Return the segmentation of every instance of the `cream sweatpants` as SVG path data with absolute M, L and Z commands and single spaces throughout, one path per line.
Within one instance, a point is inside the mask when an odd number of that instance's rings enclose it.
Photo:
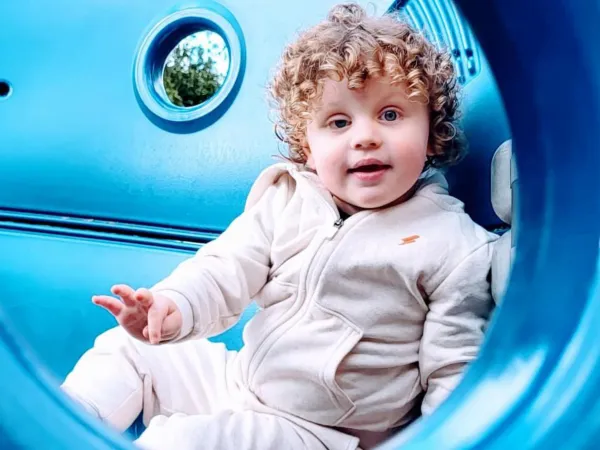
M 94 347 L 83 355 L 62 385 L 63 390 L 91 413 L 120 431 L 125 431 L 142 412 L 146 429 L 135 443 L 140 448 L 151 450 L 230 450 L 293 450 L 297 449 L 326 450 L 325 446 L 314 434 L 281 416 L 253 410 L 245 406 L 239 395 L 240 391 L 227 373 L 228 367 L 236 356 L 236 352 L 228 351 L 224 345 L 202 340 L 155 346 L 148 345 L 131 338 L 120 326 L 107 331 L 97 338 Z

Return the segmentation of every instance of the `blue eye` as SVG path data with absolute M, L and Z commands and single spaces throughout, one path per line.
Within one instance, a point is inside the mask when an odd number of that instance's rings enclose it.
M 397 119 L 398 118 L 398 114 L 396 111 L 392 110 L 388 110 L 384 112 L 383 116 L 384 120 L 389 121 L 393 121 Z
M 343 119 L 339 119 L 334 121 L 333 120 L 332 125 L 336 128 L 343 128 L 347 126 L 348 122 L 348 120 Z

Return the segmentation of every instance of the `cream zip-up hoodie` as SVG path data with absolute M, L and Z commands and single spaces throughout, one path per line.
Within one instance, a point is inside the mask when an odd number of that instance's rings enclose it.
M 492 305 L 488 280 L 493 241 L 498 237 L 474 223 L 464 211 L 462 202 L 448 195 L 445 177 L 434 171 L 421 178 L 414 196 L 402 204 L 385 209 L 361 211 L 342 221 L 332 197 L 311 172 L 298 170 L 294 165 L 277 164 L 263 171 L 251 190 L 244 213 L 234 221 L 220 237 L 202 247 L 195 256 L 181 263 L 172 274 L 151 289 L 173 298 L 183 314 L 183 328 L 177 340 L 215 336 L 235 324 L 250 302 L 255 301 L 261 308 L 244 328 L 244 346 L 238 353 L 231 374 L 232 381 L 261 404 L 286 416 L 330 427 L 360 430 L 381 431 L 403 424 L 423 391 L 422 413 L 431 413 L 457 384 L 467 364 L 476 357 Z

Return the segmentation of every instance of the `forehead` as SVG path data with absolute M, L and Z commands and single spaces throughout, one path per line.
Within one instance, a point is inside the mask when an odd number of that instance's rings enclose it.
M 349 89 L 348 84 L 348 79 L 338 81 L 328 78 L 323 81 L 320 92 L 319 98 L 315 101 L 312 109 L 320 110 L 324 107 L 333 106 L 337 104 L 353 101 L 357 101 L 363 103 L 377 102 L 391 99 L 392 98 L 397 101 L 409 101 L 408 96 L 408 90 L 405 83 L 392 83 L 390 78 L 386 77 L 368 78 L 365 82 L 362 88 Z

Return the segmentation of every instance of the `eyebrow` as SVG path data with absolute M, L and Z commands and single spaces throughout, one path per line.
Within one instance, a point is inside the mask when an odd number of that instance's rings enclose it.
M 403 104 L 410 103 L 410 101 L 406 95 L 406 94 L 399 92 L 396 91 L 391 94 L 392 95 L 386 96 L 382 99 L 382 103 L 385 102 L 398 102 Z
M 333 102 L 326 104 L 321 104 L 313 113 L 313 118 L 319 120 L 323 120 L 327 118 L 332 115 L 338 114 L 335 110 L 340 110 L 339 114 L 342 114 L 342 105 L 338 102 Z
M 340 102 L 335 101 L 326 104 L 324 103 L 323 102 L 317 110 L 317 114 L 323 111 L 333 110 L 342 108 L 342 104 Z
M 404 110 L 404 109 L 409 108 L 412 103 L 405 93 L 398 91 L 394 91 L 388 96 L 382 96 L 378 101 L 378 103 L 388 105 L 395 103 Z M 313 118 L 318 119 L 324 119 L 329 116 L 337 114 L 336 110 L 340 110 L 339 114 L 342 114 L 343 104 L 338 101 L 333 101 L 328 103 L 321 103 L 319 107 L 315 110 Z

